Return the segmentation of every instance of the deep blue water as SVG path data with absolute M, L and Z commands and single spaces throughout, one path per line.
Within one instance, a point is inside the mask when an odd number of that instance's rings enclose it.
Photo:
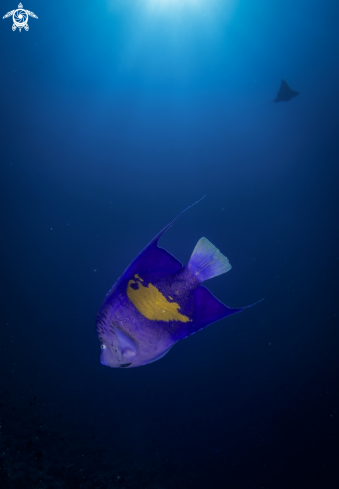
M 52 2 L 25 0 L 22 7 L 33 11 L 39 19 L 29 18 L 29 32 L 12 31 L 12 18 L 0 19 L 1 193 L 0 474 L 1 487 L 42 488 L 241 488 L 245 489 L 338 488 L 339 374 L 338 236 L 339 112 L 338 23 L 339 5 L 336 1 L 292 0 L 277 2 L 266 0 L 113 0 Z M 239 315 L 220 321 L 177 344 L 163 360 L 135 369 L 110 369 L 99 364 L 100 348 L 95 329 L 95 316 L 108 290 L 143 247 L 178 213 L 206 194 L 206 198 L 182 215 L 159 243 L 185 264 L 200 236 L 205 236 L 228 256 L 233 270 L 205 285 L 230 308 L 265 300 Z M 273 103 L 283 77 L 300 94 L 289 102 Z M 15 0 L 1 1 L 1 17 L 18 6 Z

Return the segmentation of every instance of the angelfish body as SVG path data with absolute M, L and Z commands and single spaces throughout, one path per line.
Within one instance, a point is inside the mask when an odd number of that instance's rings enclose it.
M 176 218 L 158 234 L 130 265 L 107 295 L 97 315 L 96 327 L 101 346 L 101 364 L 114 368 L 142 366 L 162 358 L 176 342 L 227 316 L 240 312 L 244 308 L 230 309 L 212 295 L 201 283 L 206 280 L 231 270 L 231 266 L 227 258 L 211 243 L 205 237 L 199 240 L 187 265 L 183 266 L 174 256 L 158 246 L 159 239 L 173 224 Z

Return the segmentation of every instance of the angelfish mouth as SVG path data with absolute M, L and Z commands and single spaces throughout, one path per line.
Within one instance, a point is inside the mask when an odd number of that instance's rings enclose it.
M 120 367 L 125 368 L 131 365 L 133 363 L 124 363 L 126 364 L 121 364 Z

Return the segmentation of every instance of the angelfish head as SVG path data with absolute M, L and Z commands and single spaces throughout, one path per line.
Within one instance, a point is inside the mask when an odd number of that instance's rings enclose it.
M 101 350 L 100 361 L 102 365 L 108 366 L 114 368 L 119 368 L 120 364 L 117 352 L 114 347 L 114 346 L 110 344 L 110 342 L 104 339 L 103 338 L 103 342 L 101 344 Z
M 100 336 L 101 346 L 101 354 L 100 358 L 101 364 L 114 368 L 124 368 L 133 366 L 133 360 L 137 353 L 137 346 L 134 340 L 128 335 L 117 327 L 115 327 L 109 336 L 104 334 Z

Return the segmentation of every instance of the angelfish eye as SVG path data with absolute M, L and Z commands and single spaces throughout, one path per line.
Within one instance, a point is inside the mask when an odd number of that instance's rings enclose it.
M 104 350 L 106 349 L 106 345 L 102 344 L 101 345 L 101 349 Z

